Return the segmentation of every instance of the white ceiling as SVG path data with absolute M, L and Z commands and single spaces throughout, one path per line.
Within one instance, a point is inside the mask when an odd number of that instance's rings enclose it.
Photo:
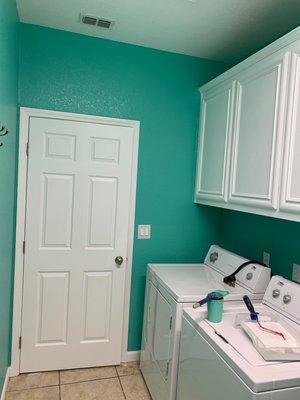
M 300 0 L 105 0 L 17 0 L 20 18 L 22 22 L 45 26 L 108 39 L 179 53 L 223 61 L 232 64 L 244 58 L 300 24 Z M 98 16 L 114 20 L 115 24 L 111 30 L 89 26 L 79 23 L 79 13 Z

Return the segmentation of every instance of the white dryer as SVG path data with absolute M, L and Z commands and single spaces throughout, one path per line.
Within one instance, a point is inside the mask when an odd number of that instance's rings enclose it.
M 148 264 L 142 342 L 140 367 L 153 400 L 172 400 L 176 398 L 177 375 L 179 348 L 182 320 L 182 312 L 184 307 L 189 306 L 211 291 L 224 288 L 230 292 L 225 298 L 226 302 L 242 301 L 242 297 L 245 293 L 253 300 L 261 299 L 269 282 L 271 273 L 270 268 L 254 263 L 249 264 L 236 274 L 236 283 L 234 288 L 223 283 L 224 277 L 233 274 L 239 266 L 248 260 L 223 249 L 213 244 L 210 248 L 203 264 Z
M 300 400 L 300 361 L 266 361 L 256 349 L 248 335 L 236 322 L 240 315 L 247 312 L 246 306 L 242 304 L 233 304 L 226 303 L 224 307 L 223 319 L 221 323 L 215 324 L 205 320 L 205 310 L 195 310 L 191 307 L 184 310 L 182 333 L 181 337 L 177 400 L 209 400 L 213 399 L 236 400 Z M 300 338 L 300 285 L 275 275 L 271 281 L 261 302 L 253 305 L 259 316 L 271 315 L 279 322 L 281 326 L 292 332 L 298 340 L 294 355 L 290 358 L 296 356 L 299 360 Z M 286 346 L 287 352 L 281 349 L 286 339 L 280 338 L 282 344 L 277 349 L 277 359 L 286 358 L 291 349 Z M 263 335 L 271 335 L 270 341 L 274 343 L 274 336 L 269 332 Z

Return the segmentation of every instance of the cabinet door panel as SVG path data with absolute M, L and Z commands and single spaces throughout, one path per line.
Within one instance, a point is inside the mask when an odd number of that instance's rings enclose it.
M 237 97 L 233 141 L 233 153 L 230 192 L 230 202 L 256 207 L 263 207 L 269 209 L 276 209 L 278 205 L 278 174 L 280 170 L 280 147 L 283 130 L 282 126 L 283 116 L 282 117 L 284 92 L 286 77 L 286 63 L 281 56 L 280 58 L 262 62 L 250 70 L 246 70 L 237 77 Z
M 289 92 L 291 95 L 289 98 L 288 111 L 287 130 L 285 146 L 284 161 L 281 190 L 281 194 L 280 209 L 287 212 L 298 213 L 300 212 L 300 51 L 292 54 L 291 75 Z
M 201 122 L 199 136 L 198 169 L 196 187 L 196 200 L 201 201 L 202 200 L 226 201 L 227 193 L 227 165 L 231 126 L 232 118 L 232 108 L 233 86 L 232 82 L 226 82 L 219 86 L 202 93 L 201 110 Z

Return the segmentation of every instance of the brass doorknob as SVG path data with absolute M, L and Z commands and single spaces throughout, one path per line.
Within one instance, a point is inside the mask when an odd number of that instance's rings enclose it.
M 117 256 L 115 259 L 115 263 L 119 266 L 123 263 L 123 257 L 121 256 Z

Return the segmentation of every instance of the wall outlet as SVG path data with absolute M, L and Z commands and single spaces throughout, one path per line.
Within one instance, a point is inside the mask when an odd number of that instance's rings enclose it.
M 294 263 L 293 266 L 293 271 L 292 280 L 298 283 L 300 283 L 300 265 Z
M 270 266 L 270 253 L 264 251 L 263 254 L 263 263 L 267 265 L 268 266 Z
M 151 237 L 151 225 L 138 225 L 138 239 L 150 239 Z

